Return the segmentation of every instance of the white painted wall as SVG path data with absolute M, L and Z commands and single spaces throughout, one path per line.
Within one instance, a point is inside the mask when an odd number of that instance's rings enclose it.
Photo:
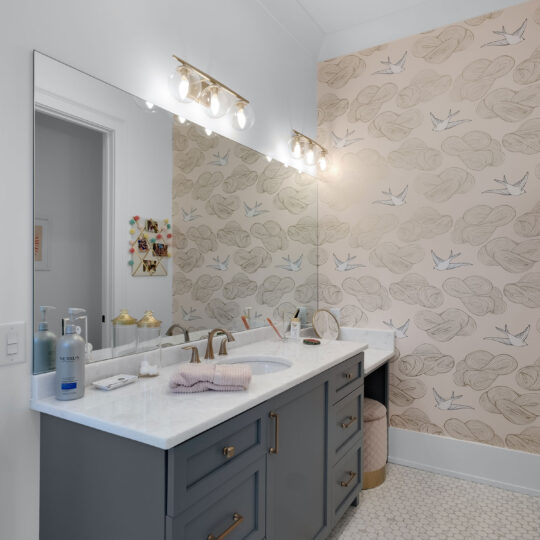
M 114 2 L 99 0 L 91 2 L 56 0 L 44 2 L 19 0 L 3 3 L 0 21 L 0 64 L 3 68 L 0 89 L 0 149 L 0 213 L 3 229 L 12 231 L 15 223 L 17 237 L 29 246 L 18 255 L 15 266 L 0 265 L 0 322 L 26 320 L 26 350 L 31 352 L 32 316 L 32 50 L 37 49 L 122 88 L 161 105 L 169 105 L 166 77 L 174 65 L 170 55 L 174 52 L 213 74 L 251 99 L 257 114 L 257 122 L 250 132 L 241 137 L 224 130 L 224 134 L 261 151 L 286 158 L 285 144 L 292 126 L 314 136 L 315 132 L 316 59 L 299 46 L 258 3 L 247 0 L 192 2 L 125 0 Z M 39 418 L 29 410 L 31 357 L 25 363 L 0 369 L 0 537 L 12 540 L 36 540 L 38 535 Z M 195 113 L 178 110 L 195 121 Z
M 103 170 L 102 159 L 103 142 L 101 133 L 48 115 L 37 113 L 35 126 L 36 152 L 35 216 L 48 219 L 49 255 L 49 270 L 35 272 L 34 321 L 41 320 L 39 305 L 54 305 L 57 309 L 48 313 L 49 329 L 57 335 L 61 335 L 61 318 L 67 316 L 68 307 L 82 307 L 88 311 L 88 338 L 95 348 L 101 348 L 101 295 L 95 293 L 101 290 L 101 238 L 102 174 Z

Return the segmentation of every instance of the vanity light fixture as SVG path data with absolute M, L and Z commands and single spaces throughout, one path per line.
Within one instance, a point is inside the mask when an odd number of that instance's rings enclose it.
M 169 88 L 173 97 L 183 103 L 195 102 L 202 106 L 206 114 L 212 118 L 218 118 L 228 115 L 233 128 L 240 131 L 248 130 L 254 124 L 254 113 L 249 101 L 222 83 L 177 56 L 172 55 L 180 64 L 169 77 Z
M 289 142 L 289 146 L 293 159 L 298 160 L 302 159 L 306 166 L 310 166 L 317 165 L 319 171 L 323 172 L 327 170 L 329 165 L 329 162 L 327 149 L 313 139 L 296 130 L 293 130 L 293 134 Z M 299 166 L 297 170 L 301 170 Z

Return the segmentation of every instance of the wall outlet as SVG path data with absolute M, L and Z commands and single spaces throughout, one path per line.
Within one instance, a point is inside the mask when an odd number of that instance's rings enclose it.
M 19 363 L 24 363 L 26 358 L 25 349 L 25 322 L 12 322 L 14 323 L 0 324 L 0 366 L 9 365 Z

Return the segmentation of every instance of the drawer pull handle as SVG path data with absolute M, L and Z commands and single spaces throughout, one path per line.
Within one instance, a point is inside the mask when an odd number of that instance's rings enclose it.
M 235 529 L 241 524 L 244 518 L 239 514 L 235 512 L 232 517 L 233 523 L 224 531 L 220 535 L 216 536 L 212 534 L 208 535 L 207 540 L 222 540 L 226 537 Z
M 341 424 L 341 428 L 346 429 L 350 427 L 355 421 L 356 423 L 357 417 L 355 416 L 349 416 L 349 421 L 347 422 L 342 422 Z
M 344 372 L 344 377 L 348 380 L 352 379 L 353 378 L 353 374 L 349 372 L 345 373 Z
M 270 412 L 269 417 L 275 420 L 275 442 L 274 447 L 269 448 L 269 452 L 272 454 L 278 454 L 279 452 L 279 416 L 278 414 L 274 412 Z
M 348 472 L 349 476 L 349 479 L 346 481 L 342 481 L 340 482 L 340 486 L 344 487 L 348 487 L 352 480 L 356 477 L 356 473 L 352 471 L 350 471 Z
M 228 459 L 232 458 L 235 454 L 235 447 L 233 446 L 227 446 L 223 448 L 223 455 Z

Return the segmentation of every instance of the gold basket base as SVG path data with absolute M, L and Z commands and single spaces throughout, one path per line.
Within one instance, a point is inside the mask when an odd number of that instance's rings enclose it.
M 363 490 L 368 489 L 374 488 L 380 486 L 384 482 L 386 475 L 386 465 L 381 468 L 377 470 L 363 473 L 363 483 L 362 488 Z

